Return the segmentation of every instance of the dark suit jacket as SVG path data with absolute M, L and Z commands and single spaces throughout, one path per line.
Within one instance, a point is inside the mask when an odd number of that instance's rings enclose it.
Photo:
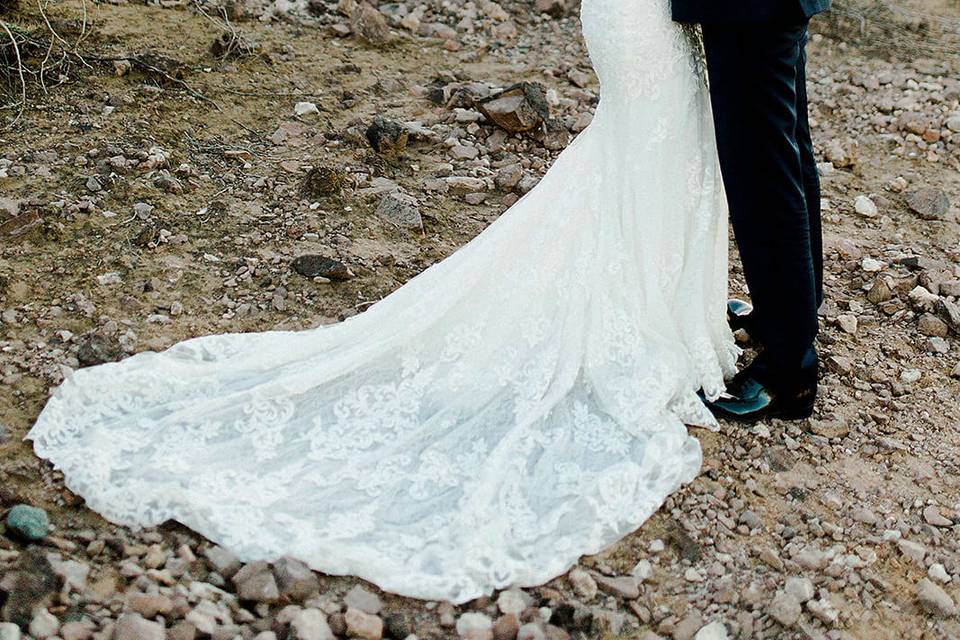
M 814 15 L 829 9 L 832 0 L 672 0 L 672 15 L 674 20 L 679 22 L 729 24 L 752 24 L 775 21 L 808 19 Z

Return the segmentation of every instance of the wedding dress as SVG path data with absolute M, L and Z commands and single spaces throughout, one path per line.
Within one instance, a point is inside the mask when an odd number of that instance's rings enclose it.
M 739 354 L 725 319 L 727 260 L 726 211 L 706 90 L 685 32 L 669 20 L 669 0 L 582 0 L 583 34 L 602 87 L 594 119 L 558 157 L 541 181 L 473 240 L 361 313 L 337 324 L 307 330 L 213 335 L 189 339 L 170 348 L 76 371 L 56 389 L 29 434 L 37 453 L 63 471 L 67 486 L 109 521 L 137 528 L 175 519 L 236 553 L 244 561 L 294 556 L 322 573 L 357 575 L 392 593 L 459 604 L 506 586 L 534 586 L 562 574 L 584 554 L 595 554 L 640 526 L 676 488 L 698 474 L 702 453 L 684 424 L 717 427 L 695 392 L 719 396 Z

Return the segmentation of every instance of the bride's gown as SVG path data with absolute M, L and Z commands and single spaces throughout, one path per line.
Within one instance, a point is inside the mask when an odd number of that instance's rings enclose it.
M 335 325 L 306 330 L 205 336 L 73 373 L 55 392 L 29 434 L 37 453 L 63 471 L 68 487 L 109 520 L 138 528 L 176 519 L 248 561 L 292 555 L 324 573 L 358 575 L 393 593 L 459 603 L 503 587 L 542 584 L 639 527 L 676 488 L 697 476 L 702 452 L 684 423 L 716 427 L 695 392 L 718 395 L 739 354 L 725 320 L 727 261 L 726 218 L 708 99 L 687 38 L 669 18 L 669 0 L 582 0 L 583 35 L 603 88 L 594 119 L 564 150 L 538 185 L 467 244 L 362 313 Z

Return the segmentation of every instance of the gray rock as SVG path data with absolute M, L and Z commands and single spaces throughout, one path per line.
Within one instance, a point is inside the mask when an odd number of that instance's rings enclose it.
M 263 561 L 259 561 L 248 564 L 238 571 L 232 578 L 237 590 L 237 595 L 240 599 L 264 603 L 274 603 L 280 598 L 279 590 L 272 572 L 268 563 Z
M 606 592 L 624 599 L 631 600 L 636 599 L 639 595 L 638 579 L 633 576 L 610 577 L 599 574 L 595 574 L 594 579 L 599 587 Z
M 5 622 L 0 622 L 0 640 L 21 640 L 21 633 L 20 628 L 16 624 Z
M 242 565 L 239 559 L 231 552 L 218 546 L 207 547 L 204 553 L 211 567 L 218 573 L 225 578 L 230 578 L 234 576 Z
M 281 595 L 295 601 L 302 601 L 320 589 L 319 577 L 304 563 L 291 557 L 283 557 L 274 564 L 274 575 Z
M 797 623 L 802 612 L 802 608 L 800 603 L 794 595 L 781 591 L 776 594 L 767 610 L 768 614 L 783 626 L 788 628 Z
M 916 595 L 921 607 L 929 614 L 935 617 L 942 618 L 951 617 L 957 613 L 957 606 L 951 597 L 940 587 L 927 578 L 919 580 L 916 589 Z
M 941 220 L 945 218 L 950 206 L 949 200 L 945 192 L 938 188 L 932 187 L 921 187 L 910 191 L 905 194 L 905 202 L 909 208 L 925 220 Z
M 330 627 L 326 616 L 323 612 L 317 609 L 308 608 L 298 612 L 294 617 L 290 624 L 293 638 L 296 640 L 335 640 L 335 636 Z
M 163 625 L 145 619 L 139 615 L 134 613 L 124 613 L 118 620 L 114 630 L 113 640 L 165 640 L 166 634 Z
M 456 626 L 457 633 L 462 640 L 492 640 L 493 636 L 493 622 L 487 615 L 475 612 L 468 612 L 463 614 L 457 619 Z
M 573 569 L 568 573 L 567 578 L 576 593 L 582 598 L 586 600 L 590 600 L 597 596 L 598 588 L 597 583 L 589 573 L 581 568 L 578 567 Z
M 13 507 L 8 514 L 6 521 L 8 532 L 14 537 L 28 541 L 39 541 L 48 535 L 50 527 L 49 517 L 46 512 L 42 509 L 22 504 Z
M 829 626 L 835 625 L 839 617 L 839 613 L 827 599 L 820 599 L 818 600 L 810 600 L 805 604 L 809 612 L 816 618 L 825 624 Z
M 802 604 L 813 598 L 815 594 L 815 589 L 811 579 L 804 577 L 791 577 L 787 579 L 784 590 L 788 594 L 793 596 L 798 602 Z
M 45 608 L 40 608 L 34 615 L 29 625 L 28 629 L 30 636 L 39 640 L 44 640 L 56 635 L 60 628 L 59 620 Z
M 506 88 L 503 92 L 489 98 L 484 99 L 477 104 L 477 108 L 491 121 L 508 132 L 515 133 L 532 130 L 540 125 L 544 121 L 549 119 L 549 108 L 544 97 L 542 86 L 534 83 L 522 82 Z
M 348 606 L 372 615 L 378 615 L 382 609 L 382 603 L 379 597 L 366 589 L 361 585 L 355 585 L 344 597 L 343 602 Z
M 380 201 L 376 210 L 376 215 L 393 224 L 402 228 L 421 229 L 423 225 L 417 198 L 398 191 L 385 194 Z
M 726 627 L 721 621 L 714 621 L 701 628 L 694 637 L 694 640 L 728 640 L 728 635 Z

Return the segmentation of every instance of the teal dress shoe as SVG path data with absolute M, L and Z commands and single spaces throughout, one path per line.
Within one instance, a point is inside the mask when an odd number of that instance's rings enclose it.
M 789 420 L 799 420 L 809 418 L 813 413 L 817 393 L 818 367 L 815 349 L 811 347 L 804 355 L 798 367 L 785 368 L 772 366 L 766 353 L 762 352 L 751 364 L 736 374 L 727 385 L 726 392 L 714 401 L 710 401 L 703 397 L 704 403 L 716 417 L 739 422 L 755 422 L 770 418 Z

